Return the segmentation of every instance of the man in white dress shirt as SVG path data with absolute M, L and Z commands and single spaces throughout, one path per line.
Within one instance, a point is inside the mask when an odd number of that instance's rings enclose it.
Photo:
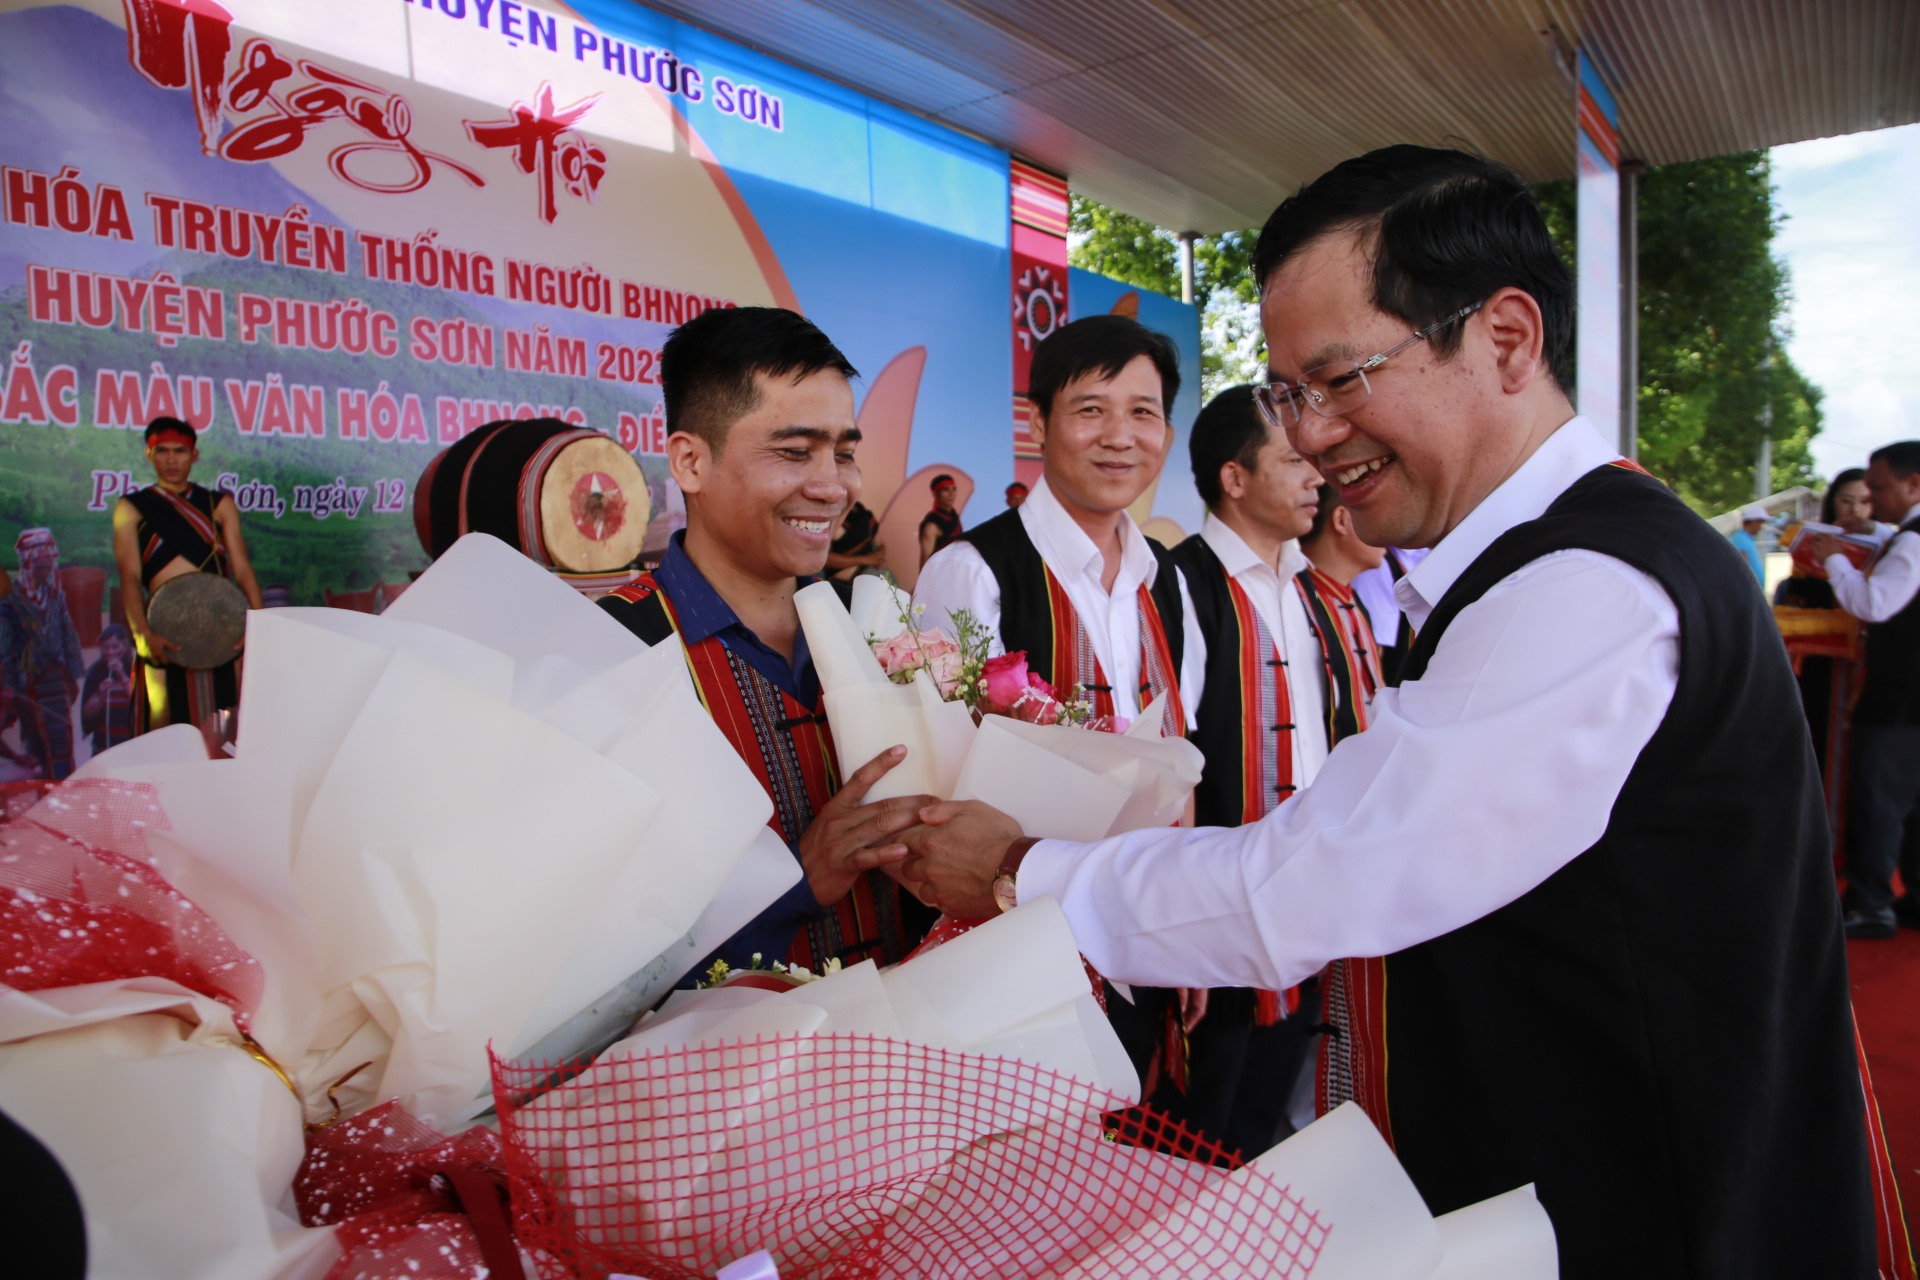
M 991 909 L 996 894 L 1058 899 L 1091 963 L 1120 981 L 1286 987 L 1338 957 L 1376 957 L 1354 994 L 1345 1079 L 1437 1213 L 1532 1181 L 1557 1228 L 1563 1276 L 1755 1280 L 1874 1276 L 1877 1250 L 1865 1115 L 1817 775 L 1778 631 L 1731 549 L 1661 485 L 1626 465 L 1570 404 L 1572 287 L 1527 188 L 1506 168 L 1459 153 L 1396 146 L 1341 164 L 1275 210 L 1255 252 L 1271 374 L 1259 400 L 1340 494 L 1369 543 L 1434 549 L 1395 589 L 1418 635 L 1400 688 L 1379 693 L 1368 731 L 1336 746 L 1312 788 L 1255 824 L 1229 829 L 1142 831 L 1089 845 L 1029 840 L 1002 815 L 975 802 L 929 806 L 897 875 L 925 899 L 964 913 Z
M 1866 480 L 1875 519 L 1899 526 L 1864 574 L 1853 565 L 1830 534 L 1818 537 L 1813 551 L 1822 559 L 1838 605 L 1868 624 L 1865 683 L 1853 714 L 1846 850 L 1847 888 L 1845 930 L 1850 938 L 1892 938 L 1898 917 L 1920 928 L 1920 829 L 1920 795 L 1920 602 L 1920 440 L 1887 445 L 1871 454 Z M 1897 860 L 1907 890 L 1896 903 L 1890 881 Z
M 1128 723 L 1163 694 L 1162 735 L 1183 735 L 1193 722 L 1182 699 L 1185 652 L 1192 647 L 1193 614 L 1166 549 L 1145 537 L 1127 510 L 1160 476 L 1174 434 L 1166 416 L 1180 383 L 1176 355 L 1170 340 L 1125 317 L 1101 314 L 1064 325 L 1036 346 L 1030 373 L 1031 433 L 1043 452 L 1043 475 L 1024 503 L 975 527 L 927 561 L 916 584 L 914 604 L 925 607 L 921 625 L 953 631 L 951 613 L 964 608 L 996 639 L 996 650 L 1027 653 L 1028 669 L 1050 682 L 1065 700 L 1084 688 L 1097 716 Z M 1106 992 L 1108 1014 L 1150 1090 L 1161 1075 L 1181 1075 L 1185 1062 L 1168 1051 L 1178 1043 L 1170 991 Z M 1178 1014 L 1190 1029 L 1204 1013 L 1204 993 L 1180 993 Z
M 1208 512 L 1201 531 L 1174 548 L 1173 557 L 1187 588 L 1199 636 L 1183 692 L 1197 722 L 1191 738 L 1206 756 L 1203 777 L 1195 793 L 1195 821 L 1202 826 L 1233 826 L 1257 820 L 1311 781 L 1329 752 L 1328 667 L 1298 580 L 1310 569 L 1297 540 L 1314 524 L 1320 475 L 1257 411 L 1250 385 L 1226 389 L 1206 405 L 1190 429 L 1189 450 L 1195 485 Z M 1317 989 L 1283 991 L 1230 987 L 1209 992 L 1207 1018 L 1190 1036 L 1190 1085 L 1184 1095 L 1163 1090 L 1151 1102 L 1223 1146 L 1252 1155 L 1271 1146 L 1282 1129 L 1290 1086 L 1306 1053 L 1307 1027 L 1317 1014 Z

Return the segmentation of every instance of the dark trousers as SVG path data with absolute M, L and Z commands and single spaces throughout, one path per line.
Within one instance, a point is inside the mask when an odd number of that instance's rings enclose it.
M 1847 893 L 1847 909 L 1882 916 L 1891 910 L 1893 899 L 1891 876 L 1898 865 L 1910 895 L 1920 889 L 1920 725 L 1855 724 L 1852 729 L 1846 853 Z

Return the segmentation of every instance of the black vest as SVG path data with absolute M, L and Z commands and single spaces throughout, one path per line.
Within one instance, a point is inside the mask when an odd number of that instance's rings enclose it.
M 1198 826 L 1241 826 L 1244 810 L 1243 706 L 1241 652 L 1246 642 L 1228 587 L 1229 574 L 1209 544 L 1197 533 L 1184 541 L 1169 554 L 1185 578 L 1199 630 L 1208 643 L 1201 703 L 1194 711 L 1197 728 L 1188 735 L 1205 757 L 1202 779 L 1195 790 L 1195 821 Z M 1311 663 L 1321 679 L 1327 705 L 1334 699 L 1326 688 L 1327 672 L 1320 651 L 1309 654 L 1261 657 L 1284 687 L 1289 662 Z M 1283 787 L 1275 802 L 1283 801 L 1299 788 L 1297 782 Z M 1300 732 L 1297 723 L 1269 727 L 1269 731 Z M 1290 582 L 1282 582 L 1282 590 L 1294 590 Z
M 1920 591 L 1899 612 L 1882 622 L 1867 627 L 1864 686 L 1854 714 L 1855 723 L 1881 725 L 1920 725 Z M 1910 532 L 1920 536 L 1920 517 L 1901 526 L 1894 538 Z
M 957 540 L 971 543 L 980 554 L 998 583 L 1001 594 L 1000 638 L 1007 652 L 1025 650 L 1030 670 L 1053 682 L 1054 661 L 1052 623 L 1044 561 L 1025 529 L 1017 508 L 1011 508 L 958 536 Z M 1173 666 L 1169 676 L 1177 681 L 1184 648 L 1183 609 L 1177 573 L 1170 552 L 1150 537 L 1146 542 L 1159 567 L 1150 591 L 1161 620 Z
M 1872 1194 L 1844 953 L 1821 793 L 1792 675 L 1773 620 L 1738 553 L 1654 479 L 1606 465 L 1578 480 L 1541 518 L 1509 530 L 1445 594 L 1409 654 L 1404 681 L 1417 681 L 1455 616 L 1510 573 L 1556 550 L 1586 549 L 1614 557 L 1655 578 L 1676 605 L 1681 629 L 1678 686 L 1668 712 L 1631 770 L 1600 840 L 1529 893 L 1464 928 L 1387 957 L 1388 1097 L 1396 1153 L 1437 1214 L 1532 1181 L 1555 1226 L 1565 1280 L 1865 1280 L 1875 1274 Z

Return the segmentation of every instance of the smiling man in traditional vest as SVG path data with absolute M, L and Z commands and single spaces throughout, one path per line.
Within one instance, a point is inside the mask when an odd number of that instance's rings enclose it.
M 914 821 L 915 797 L 861 804 L 869 787 L 904 757 L 901 747 L 884 752 L 840 783 L 819 684 L 793 600 L 800 582 L 823 571 L 836 523 L 860 493 L 851 364 L 819 329 L 795 313 L 775 308 L 730 308 L 707 311 L 671 333 L 660 355 L 669 466 L 686 499 L 687 528 L 673 537 L 661 567 L 601 599 L 601 607 L 650 645 L 677 633 L 687 648 L 689 668 L 705 706 L 775 803 L 771 822 L 803 866 L 804 880 L 715 952 L 734 968 L 786 959 L 815 969 L 828 960 L 898 962 L 911 947 L 894 882 L 871 870 L 905 853 L 891 837 Z
M 1397 146 L 1343 163 L 1279 206 L 1254 255 L 1271 373 L 1259 402 L 1339 492 L 1368 543 L 1435 548 L 1395 589 L 1418 634 L 1401 686 L 1378 694 L 1368 731 L 1336 746 L 1310 790 L 1242 828 L 1141 831 L 1089 845 L 1029 840 L 1005 816 L 975 802 L 930 805 L 899 874 L 926 899 L 955 914 L 991 911 L 999 879 L 1020 899 L 1055 897 L 1092 964 L 1122 981 L 1284 988 L 1342 956 L 1381 957 L 1353 1034 L 1352 1089 L 1436 1213 L 1532 1183 L 1554 1223 L 1566 1280 L 1868 1280 L 1877 1270 L 1873 1175 L 1821 791 L 1793 679 L 1771 615 L 1728 543 L 1571 409 L 1573 289 L 1528 188 L 1507 168 L 1460 153 Z M 1903 1232 L 1886 1216 L 1878 1239 L 1890 1266 L 1912 1267 Z
M 1029 670 L 1049 681 L 1064 699 L 1084 687 L 1097 716 L 1130 723 L 1157 696 L 1166 694 L 1160 733 L 1182 735 L 1192 726 L 1179 688 L 1192 618 L 1168 550 L 1144 536 L 1127 510 L 1159 477 L 1174 436 L 1166 415 L 1180 384 L 1176 351 L 1168 339 L 1122 316 L 1102 315 L 1071 322 L 1047 337 L 1035 349 L 1030 378 L 1031 434 L 1043 451 L 1043 475 L 1023 504 L 987 520 L 932 557 L 921 570 L 913 601 L 924 608 L 923 625 L 952 630 L 951 613 L 965 608 L 1009 652 L 1026 652 Z M 1162 1051 L 1177 1042 L 1165 1013 L 1166 995 L 1140 993 L 1137 1002 L 1109 991 L 1106 1003 L 1115 1027 L 1144 1076 L 1185 1070 L 1179 1055 Z M 1191 1025 L 1204 1011 L 1203 997 L 1186 996 L 1185 1020 Z
M 1207 826 L 1234 826 L 1257 820 L 1312 781 L 1329 753 L 1330 674 L 1300 579 L 1311 570 L 1297 541 L 1316 520 L 1320 475 L 1256 409 L 1251 385 L 1226 389 L 1206 405 L 1190 429 L 1189 450 L 1194 483 L 1208 512 L 1201 530 L 1174 549 L 1173 557 L 1187 585 L 1198 635 L 1184 692 L 1198 722 L 1191 738 L 1206 756 L 1203 775 L 1195 794 L 1195 822 Z M 1150 1100 L 1186 1124 L 1247 1155 L 1263 1151 L 1279 1138 L 1292 1081 L 1303 1059 L 1318 1003 L 1312 983 L 1286 992 L 1230 987 L 1209 992 L 1207 1018 L 1191 1035 L 1191 1085 L 1184 1096 L 1163 1092 Z

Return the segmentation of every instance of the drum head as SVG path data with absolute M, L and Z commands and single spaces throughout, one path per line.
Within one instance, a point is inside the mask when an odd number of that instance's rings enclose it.
M 226 576 L 197 571 L 171 579 L 156 589 L 146 611 L 151 629 L 179 647 L 171 660 L 177 665 L 194 669 L 208 669 L 222 666 L 236 657 L 236 646 L 244 639 L 248 601 L 242 590 Z
M 540 482 L 539 503 L 542 535 L 549 558 L 556 567 L 577 572 L 602 572 L 627 566 L 640 554 L 650 515 L 650 500 L 644 475 L 632 455 L 611 438 L 598 435 L 571 443 L 556 455 Z

